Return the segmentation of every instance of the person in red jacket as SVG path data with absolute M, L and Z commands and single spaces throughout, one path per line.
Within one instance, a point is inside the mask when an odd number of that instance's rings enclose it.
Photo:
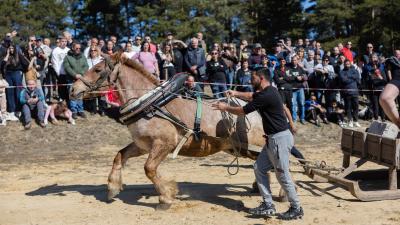
M 353 58 L 353 54 L 351 50 L 352 43 L 350 42 L 351 41 L 347 42 L 345 47 L 343 47 L 343 49 L 341 50 L 342 54 L 347 58 L 345 59 L 348 59 L 352 64 L 354 60 Z

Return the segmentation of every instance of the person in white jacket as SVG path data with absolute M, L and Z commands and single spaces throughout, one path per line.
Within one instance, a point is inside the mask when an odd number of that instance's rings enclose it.
M 89 112 L 93 115 L 97 113 L 97 112 L 102 116 L 104 116 L 106 111 L 107 105 L 106 101 L 104 100 L 104 96 L 102 97 L 97 97 L 97 101 L 94 99 L 86 100 L 85 103 Z M 94 66 L 103 60 L 103 57 L 99 54 L 101 53 L 101 49 L 96 46 L 91 46 L 89 50 L 89 55 L 87 58 L 87 62 L 89 66 L 89 70 Z
M 60 46 L 55 48 L 52 53 L 51 61 L 53 68 L 57 75 L 58 83 L 58 84 L 62 84 L 61 85 L 58 89 L 60 99 L 68 100 L 68 91 L 66 86 L 62 86 L 63 84 L 67 84 L 66 78 L 66 74 L 64 70 L 63 63 L 64 59 L 67 55 L 69 50 L 70 50 L 67 46 L 67 41 L 65 38 L 61 38 L 60 41 Z

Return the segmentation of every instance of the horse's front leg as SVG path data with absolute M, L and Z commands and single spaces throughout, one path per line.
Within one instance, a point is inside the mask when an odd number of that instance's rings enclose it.
M 123 189 L 122 184 L 122 173 L 121 171 L 125 164 L 128 159 L 132 157 L 137 157 L 142 155 L 146 153 L 147 152 L 142 150 L 133 142 L 118 152 L 114 159 L 113 166 L 108 178 L 108 199 L 110 200 L 114 197 Z
M 162 161 L 166 158 L 170 150 L 166 144 L 160 140 L 155 140 L 153 143 L 152 148 L 149 153 L 149 156 L 146 162 L 144 167 L 146 175 L 153 183 L 158 193 L 160 194 L 159 199 L 160 205 L 156 208 L 164 210 L 168 209 L 171 205 L 178 191 L 176 183 L 173 181 L 169 181 L 163 180 L 157 172 L 158 167 Z

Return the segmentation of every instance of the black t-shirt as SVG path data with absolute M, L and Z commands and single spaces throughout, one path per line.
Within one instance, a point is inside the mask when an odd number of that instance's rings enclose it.
M 243 107 L 245 114 L 248 114 L 256 110 L 258 111 L 262 118 L 263 127 L 264 131 L 267 135 L 278 133 L 284 131 L 288 129 L 288 125 L 287 120 L 285 114 L 284 116 L 283 103 L 281 97 L 277 89 L 273 86 L 269 86 L 259 92 L 255 92 L 253 95 L 253 100 Z

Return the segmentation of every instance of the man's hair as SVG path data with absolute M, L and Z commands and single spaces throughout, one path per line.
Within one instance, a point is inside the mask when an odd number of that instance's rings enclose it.
M 262 77 L 264 77 L 265 80 L 270 81 L 271 79 L 271 77 L 269 69 L 263 68 L 261 69 L 257 69 L 259 70 L 253 71 L 255 72 L 257 76 Z
M 81 45 L 81 43 L 77 42 L 73 42 L 72 44 L 72 48 L 75 48 L 76 45 Z

